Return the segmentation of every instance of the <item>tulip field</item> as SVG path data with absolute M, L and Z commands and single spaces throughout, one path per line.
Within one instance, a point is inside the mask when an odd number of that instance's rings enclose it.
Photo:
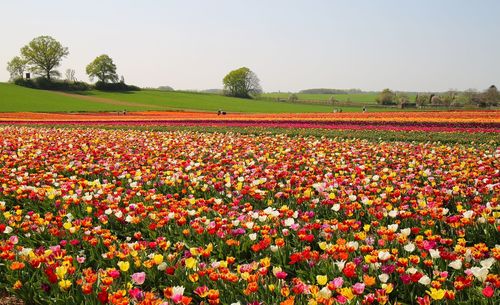
M 222 304 L 235 305 L 308 304 L 498 304 L 500 299 L 500 119 L 497 112 L 451 114 L 445 122 L 437 116 L 416 114 L 412 121 L 404 115 L 392 122 L 389 114 L 355 117 L 356 125 L 378 130 L 378 136 L 367 139 L 301 134 L 254 132 L 239 133 L 237 128 L 258 126 L 279 128 L 295 124 L 311 124 L 297 127 L 319 129 L 340 123 L 338 129 L 349 129 L 349 117 L 343 113 L 322 123 L 320 115 L 231 119 L 234 129 L 207 132 L 202 129 L 217 125 L 205 123 L 195 118 L 168 119 L 169 127 L 176 120 L 192 120 L 200 129 L 105 128 L 97 125 L 126 125 L 114 118 L 106 124 L 97 115 L 90 120 L 68 118 L 57 121 L 65 126 L 53 126 L 58 115 L 25 121 L 7 117 L 0 128 L 0 291 L 27 304 Z M 414 141 L 409 133 L 408 140 L 386 140 L 383 136 L 395 128 L 401 132 L 416 130 L 425 134 L 462 132 L 461 138 L 486 136 L 486 141 Z M 154 126 L 150 118 L 146 125 L 139 114 L 132 114 L 128 125 Z

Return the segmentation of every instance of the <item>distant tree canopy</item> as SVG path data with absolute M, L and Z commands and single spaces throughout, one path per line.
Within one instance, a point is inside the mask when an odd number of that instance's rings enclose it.
M 49 36 L 40 36 L 33 39 L 28 45 L 24 46 L 21 50 L 22 59 L 29 65 L 29 69 L 34 73 L 45 77 L 50 80 L 51 76 L 60 76 L 60 73 L 54 69 L 59 66 L 63 58 L 69 54 L 68 48 L 62 46 L 60 42 Z
M 23 77 L 24 73 L 27 69 L 28 68 L 27 61 L 19 56 L 15 56 L 12 60 L 7 63 L 7 69 L 10 74 L 10 80 L 13 81 L 16 79 L 21 78 Z
M 315 88 L 311 89 L 307 89 L 299 91 L 300 94 L 345 94 L 362 93 L 363 91 L 359 89 L 340 89 L 320 88 Z
M 158 86 L 158 90 L 165 91 L 174 91 L 174 89 L 170 86 L 160 86 L 159 88 Z
M 256 74 L 247 67 L 243 67 L 230 72 L 223 78 L 224 92 L 225 95 L 243 98 L 251 98 L 256 96 L 263 92 L 260 86 L 260 82 Z
M 104 54 L 95 58 L 86 68 L 86 72 L 91 80 L 98 78 L 99 82 L 106 83 L 110 82 L 114 83 L 118 82 L 118 76 L 116 72 L 116 66 L 108 55 Z
M 498 90 L 495 85 L 491 85 L 484 93 L 484 99 L 487 106 L 498 106 L 500 103 L 500 94 Z
M 396 104 L 395 95 L 390 89 L 384 89 L 379 95 L 376 99 L 377 103 L 383 105 L 392 105 Z
M 292 93 L 288 98 L 288 101 L 291 102 L 297 102 L 298 100 L 298 96 L 296 94 Z

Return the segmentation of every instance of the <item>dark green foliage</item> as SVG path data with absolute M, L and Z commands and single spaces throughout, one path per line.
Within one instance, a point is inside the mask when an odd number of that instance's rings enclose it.
M 262 93 L 262 88 L 260 87 L 259 80 L 256 74 L 247 67 L 244 67 L 237 69 L 230 72 L 224 77 L 223 81 L 224 87 L 224 91 L 225 95 L 230 96 L 242 98 L 250 98 L 255 97 Z
M 138 87 L 133 85 L 128 85 L 122 82 L 114 83 L 106 83 L 99 81 L 95 84 L 95 89 L 103 91 L 138 91 L 142 90 Z
M 104 54 L 103 55 L 96 57 L 93 62 L 86 66 L 86 72 L 92 81 L 94 78 L 98 78 L 98 82 L 104 83 L 111 82 L 116 83 L 118 80 L 118 76 L 116 72 L 116 66 L 108 55 Z
M 26 79 L 18 78 L 13 82 L 17 85 L 35 89 L 51 90 L 62 91 L 86 91 L 91 89 L 91 86 L 83 82 L 72 82 L 56 80 L 50 80 L 44 77 L 41 77 L 33 79 Z
M 379 95 L 376 100 L 378 104 L 385 105 L 394 105 L 396 104 L 396 100 L 395 95 L 390 89 L 384 89 Z
M 61 74 L 56 70 L 63 58 L 69 54 L 68 48 L 62 46 L 60 42 L 49 36 L 40 36 L 35 38 L 27 45 L 21 49 L 21 53 L 22 57 L 30 67 L 30 70 L 36 74 L 46 77 L 47 79 L 51 79 L 51 76 L 57 76 Z

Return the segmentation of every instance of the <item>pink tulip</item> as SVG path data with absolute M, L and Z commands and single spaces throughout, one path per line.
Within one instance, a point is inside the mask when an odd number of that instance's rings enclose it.
M 355 284 L 354 284 L 352 288 L 355 294 L 360 295 L 362 294 L 365 288 L 365 284 L 361 283 L 357 283 Z
M 338 277 L 336 278 L 332 281 L 335 288 L 341 288 L 343 284 L 344 281 L 342 277 Z
M 145 272 L 139 272 L 131 275 L 132 279 L 133 282 L 138 285 L 142 285 L 144 283 L 146 276 Z
M 282 271 L 276 273 L 276 277 L 279 279 L 285 279 L 287 277 L 287 273 Z

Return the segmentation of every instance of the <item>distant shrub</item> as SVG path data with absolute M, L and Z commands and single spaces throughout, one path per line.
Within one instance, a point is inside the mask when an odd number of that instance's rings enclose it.
M 15 84 L 17 85 L 36 89 L 36 85 L 34 81 L 33 80 L 29 80 L 22 78 L 16 78 L 14 81 Z
M 430 104 L 434 106 L 441 106 L 443 105 L 443 101 L 442 101 L 441 97 L 440 97 L 437 95 L 431 95 L 431 97 Z
M 298 96 L 296 94 L 292 94 L 288 97 L 288 101 L 291 102 L 297 102 L 298 100 Z
M 389 89 L 384 89 L 379 95 L 376 99 L 377 103 L 383 105 L 395 105 L 396 103 L 395 94 Z
M 73 82 L 56 80 L 50 80 L 44 77 L 41 77 L 33 79 L 27 79 L 19 78 L 13 81 L 17 85 L 35 89 L 51 90 L 60 91 L 86 91 L 92 89 L 89 85 L 83 82 L 76 82 L 78 81 Z
M 333 96 L 331 96 L 328 100 L 329 104 L 333 106 L 334 105 L 338 103 L 338 100 Z
M 106 83 L 98 81 L 95 85 L 95 89 L 103 91 L 138 91 L 142 90 L 139 87 L 131 85 L 128 85 L 123 82 L 113 83 Z
M 421 107 L 427 105 L 430 101 L 430 95 L 426 94 L 417 94 L 417 96 L 415 98 L 415 102 L 417 106 L 417 107 Z
M 174 91 L 174 89 L 170 86 L 161 86 L 157 88 L 159 89 L 157 90 L 168 91 Z

